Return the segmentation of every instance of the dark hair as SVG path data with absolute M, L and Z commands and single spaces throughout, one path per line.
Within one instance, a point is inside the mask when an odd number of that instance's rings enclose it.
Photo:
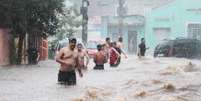
M 112 42 L 111 44 L 111 48 L 112 47 L 117 45 L 116 42 Z
M 123 38 L 121 37 L 119 37 L 118 41 L 122 42 L 123 40 Z
M 107 36 L 106 41 L 109 41 L 111 39 L 108 37 Z
M 145 40 L 143 39 L 145 38 L 141 38 L 141 41 Z
M 83 46 L 80 42 L 79 44 L 78 42 L 77 47 L 79 46 L 83 47 Z
M 102 48 L 102 45 L 100 44 L 97 45 L 97 49 L 99 52 Z
M 70 38 L 69 41 L 69 43 L 77 43 L 77 42 L 76 38 Z

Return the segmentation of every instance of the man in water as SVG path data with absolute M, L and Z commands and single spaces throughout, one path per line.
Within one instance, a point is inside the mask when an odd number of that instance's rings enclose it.
M 116 42 L 117 48 L 120 48 L 118 50 L 120 51 L 118 51 L 121 56 L 121 52 L 125 57 L 126 59 L 127 57 L 127 56 L 124 50 L 123 49 L 123 38 L 121 37 L 119 37 L 117 44 Z M 118 66 L 119 65 L 121 61 L 121 57 L 120 55 L 118 62 Z
M 77 46 L 78 50 L 78 58 L 79 64 L 79 68 L 86 70 L 89 62 L 89 57 L 85 50 L 83 48 L 82 44 L 79 43 Z M 86 65 L 85 62 L 85 57 L 86 59 Z
M 108 36 L 105 41 L 106 41 L 104 45 L 103 44 L 104 51 L 106 55 L 106 58 L 108 61 L 109 57 L 109 52 L 111 44 L 111 40 Z
M 62 48 L 59 52 L 56 57 L 56 60 L 59 64 L 60 62 L 60 68 L 58 76 L 58 81 L 60 84 L 71 85 L 76 85 L 76 75 L 75 70 L 77 66 L 79 61 L 78 60 L 78 55 L 76 51 L 75 52 L 76 42 L 77 42 L 75 38 L 71 38 L 73 39 L 69 39 L 69 46 L 67 47 Z M 81 78 L 83 75 L 80 68 L 78 68 L 78 71 Z
M 111 42 L 111 40 L 108 36 L 105 41 L 107 42 L 105 43 L 107 48 L 109 49 Z
M 36 47 L 35 48 L 33 44 L 31 44 L 29 49 L 27 50 L 28 56 L 28 60 L 29 64 L 38 64 L 38 63 L 40 56 L 39 52 Z
M 141 38 L 141 42 L 138 47 L 139 47 L 139 51 L 138 55 L 141 59 L 141 55 L 143 58 L 145 55 L 146 49 L 147 49 L 149 48 L 146 48 L 145 41 L 145 39 L 143 38 Z
M 102 49 L 102 45 L 97 45 L 97 50 L 99 51 L 95 54 L 94 61 L 95 65 L 94 69 L 97 70 L 104 70 L 104 65 L 107 61 L 107 59 Z
M 119 64 L 120 50 L 121 49 L 117 48 L 116 42 L 112 42 L 111 44 L 110 53 L 110 60 L 109 64 L 110 62 L 110 67 L 117 67 Z

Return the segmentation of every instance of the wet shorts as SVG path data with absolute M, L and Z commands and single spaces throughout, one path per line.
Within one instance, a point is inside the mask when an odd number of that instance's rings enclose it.
M 93 68 L 96 70 L 104 70 L 104 65 L 97 65 Z
M 76 75 L 75 70 L 71 70 L 73 71 L 59 71 L 58 77 L 58 81 L 60 84 L 71 85 L 76 85 Z

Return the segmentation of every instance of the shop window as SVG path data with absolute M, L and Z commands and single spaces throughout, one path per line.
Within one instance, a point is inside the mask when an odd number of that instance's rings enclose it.
M 189 38 L 193 38 L 196 39 L 201 40 L 201 23 L 195 23 L 197 24 L 190 23 L 192 24 L 188 24 L 188 36 Z

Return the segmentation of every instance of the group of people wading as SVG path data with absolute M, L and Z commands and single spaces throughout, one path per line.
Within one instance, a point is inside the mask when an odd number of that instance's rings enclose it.
M 86 51 L 80 43 L 77 44 L 77 40 L 75 38 L 71 38 L 70 40 L 69 38 L 69 45 L 66 47 L 62 48 L 56 56 L 56 60 L 60 65 L 60 67 L 58 75 L 58 83 L 66 85 L 76 85 L 76 70 L 81 78 L 82 76 L 83 78 L 83 70 L 87 70 L 87 67 L 89 63 L 89 57 Z M 94 60 L 93 58 L 95 65 L 94 70 L 104 70 L 104 64 L 108 62 L 109 62 L 111 68 L 112 67 L 118 67 L 121 61 L 121 54 L 123 54 L 127 59 L 127 56 L 123 50 L 123 39 L 124 38 L 120 37 L 117 42 L 111 42 L 110 38 L 106 38 L 105 43 L 103 44 L 98 44 L 97 47 L 97 51 L 95 55 L 94 56 Z M 140 45 L 139 47 L 144 47 L 144 45 Z

